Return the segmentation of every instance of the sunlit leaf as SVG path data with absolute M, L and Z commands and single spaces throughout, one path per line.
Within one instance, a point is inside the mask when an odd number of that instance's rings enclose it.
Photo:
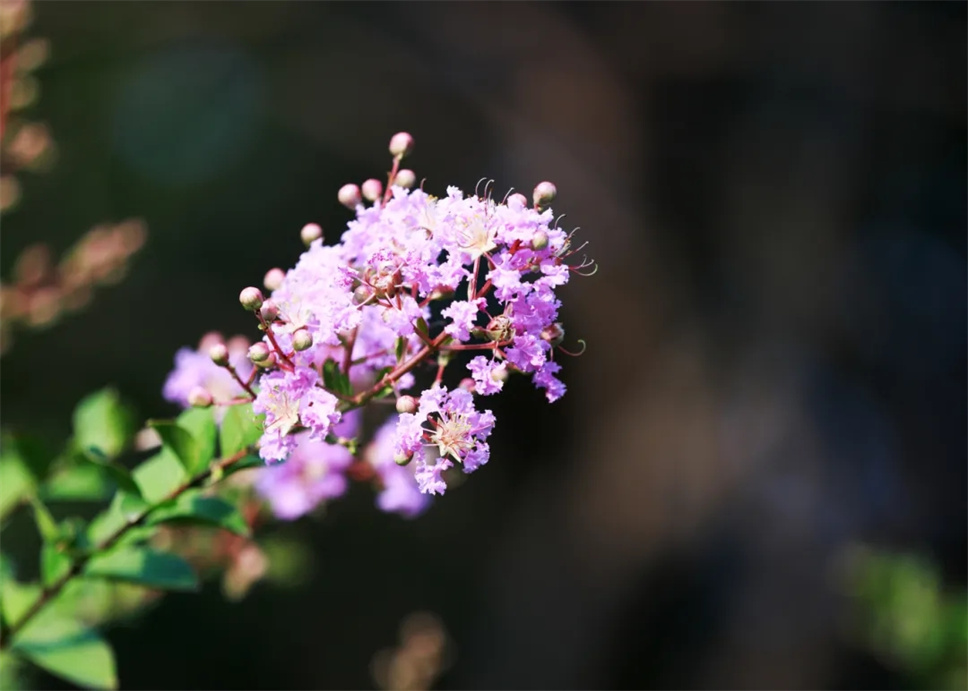
M 249 527 L 241 514 L 234 505 L 220 498 L 203 496 L 197 490 L 185 493 L 176 500 L 153 511 L 148 520 L 150 525 L 173 521 L 206 524 L 221 527 L 234 533 L 245 536 L 250 534 Z
M 220 451 L 223 456 L 230 456 L 258 441 L 262 431 L 262 420 L 264 416 L 257 416 L 253 413 L 251 404 L 229 406 L 221 423 L 220 436 Z
M 123 547 L 106 554 L 93 557 L 88 563 L 84 571 L 87 576 L 123 581 L 170 590 L 196 590 L 198 586 L 198 579 L 191 567 L 184 559 L 175 555 L 137 547 Z
M 184 467 L 174 454 L 166 449 L 148 459 L 135 468 L 132 473 L 134 479 L 143 497 L 150 503 L 155 503 L 164 499 L 187 479 L 187 474 Z
M 75 409 L 73 418 L 75 445 L 82 451 L 103 455 L 110 459 L 114 458 L 124 449 L 134 432 L 134 418 L 130 410 L 122 404 L 116 391 L 109 388 L 91 394 L 83 399 Z
M 35 627 L 17 638 L 12 647 L 13 651 L 54 675 L 83 687 L 101 689 L 117 689 L 118 682 L 113 652 L 110 647 L 98 634 L 75 623 L 71 623 L 61 627 L 49 627 L 42 629 Z

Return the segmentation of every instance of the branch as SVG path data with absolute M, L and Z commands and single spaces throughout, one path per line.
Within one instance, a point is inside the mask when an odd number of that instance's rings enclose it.
M 0 643 L 0 650 L 7 649 L 15 635 L 62 591 L 65 586 L 81 573 L 89 560 L 94 556 L 111 548 L 131 529 L 141 525 L 149 518 L 154 511 L 167 502 L 176 499 L 188 490 L 201 485 L 217 471 L 222 472 L 244 458 L 252 452 L 252 447 L 247 447 L 230 456 L 211 463 L 208 468 L 170 492 L 164 499 L 145 510 L 140 516 L 124 525 L 88 554 L 81 557 L 73 563 L 69 571 L 52 584 L 44 587 L 38 598 L 18 620 L 10 626 Z

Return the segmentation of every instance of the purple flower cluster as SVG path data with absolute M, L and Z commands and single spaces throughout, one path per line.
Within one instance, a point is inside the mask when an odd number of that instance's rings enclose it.
M 454 186 L 439 198 L 412 187 L 416 176 L 398 165 L 412 147 L 412 138 L 402 132 L 392 139 L 393 168 L 386 191 L 377 179 L 341 188 L 337 198 L 356 213 L 336 244 L 324 244 L 322 228 L 310 223 L 301 231 L 308 248 L 289 272 L 273 268 L 266 276 L 267 299 L 256 287 L 243 290 L 239 301 L 258 318 L 264 339 L 249 349 L 247 358 L 260 368 L 254 378 L 235 359 L 218 371 L 225 376 L 216 383 L 234 396 L 248 391 L 255 411 L 266 416 L 258 453 L 269 463 L 289 459 L 260 478 L 259 490 L 283 517 L 292 517 L 343 491 L 353 457 L 337 436 L 357 434 L 339 428 L 348 413 L 380 398 L 396 398 L 399 416 L 382 427 L 364 455 L 382 489 L 377 502 L 385 510 L 414 515 L 424 508 L 427 494 L 442 494 L 447 486 L 444 471 L 458 466 L 467 474 L 488 462 L 488 437 L 495 423 L 492 412 L 475 407 L 475 397 L 497 394 L 511 374 L 526 374 L 551 402 L 566 393 L 554 357 L 564 337 L 556 290 L 588 265 L 571 266 L 571 235 L 558 228 L 549 205 L 556 193 L 550 182 L 537 185 L 531 206 L 522 194 L 512 194 L 499 204 L 489 194 L 468 196 Z M 186 387 L 214 385 L 193 371 L 188 359 L 200 357 L 185 350 L 166 388 L 166 396 L 187 404 Z M 443 380 L 446 368 L 469 352 L 466 377 L 457 388 L 448 388 Z M 412 398 L 422 368 L 436 375 L 431 386 Z

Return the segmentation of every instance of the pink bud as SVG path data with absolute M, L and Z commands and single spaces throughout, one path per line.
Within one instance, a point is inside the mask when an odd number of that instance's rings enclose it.
M 200 386 L 196 386 L 188 393 L 188 402 L 192 407 L 207 408 L 213 404 L 213 398 L 211 393 L 205 388 Z
M 459 384 L 459 388 L 466 390 L 472 393 L 475 391 L 475 381 L 471 378 L 463 378 Z
M 308 248 L 314 241 L 323 237 L 323 229 L 317 224 L 313 223 L 309 223 L 302 228 L 300 235 L 303 242 Z
M 268 322 L 272 322 L 279 316 L 279 309 L 277 304 L 271 299 L 265 300 L 260 308 L 260 314 L 264 321 Z
M 375 202 L 382 198 L 383 190 L 382 182 L 376 179 L 367 179 L 362 186 L 362 194 L 364 198 L 371 202 Z
M 292 340 L 293 348 L 297 351 L 305 351 L 313 345 L 313 340 L 312 336 L 306 328 L 299 328 L 293 333 Z
M 264 285 L 267 290 L 272 291 L 278 290 L 281 286 L 285 278 L 286 272 L 279 268 L 273 268 L 266 273 L 264 279 Z
M 245 309 L 252 311 L 258 310 L 263 303 L 264 299 L 261 291 L 257 288 L 251 286 L 242 290 L 239 297 L 240 302 Z
M 361 203 L 362 200 L 360 187 L 354 184 L 347 184 L 342 186 L 338 192 L 338 201 L 349 209 L 355 209 L 357 205 Z
M 411 152 L 414 144 L 413 136 L 406 132 L 399 132 L 392 137 L 390 141 L 389 148 L 390 153 L 395 157 L 402 158 Z
M 418 401 L 413 396 L 405 395 L 396 400 L 396 408 L 397 412 L 402 414 L 407 413 L 414 414 L 418 408 Z
M 507 206 L 513 210 L 519 211 L 527 207 L 528 203 L 527 199 L 523 194 L 515 193 L 508 197 L 507 202 Z
M 557 193 L 556 186 L 552 183 L 547 181 L 543 181 L 534 188 L 533 195 L 533 201 L 536 206 L 546 206 L 553 201 Z
M 407 169 L 402 169 L 398 171 L 393 184 L 403 188 L 411 188 L 416 182 L 416 177 L 414 171 Z
M 271 354 L 267 345 L 263 342 L 257 342 L 250 347 L 248 351 L 248 358 L 255 363 L 263 363 L 268 360 Z
M 210 347 L 209 352 L 210 357 L 214 363 L 220 366 L 224 366 L 228 364 L 229 360 L 229 354 L 226 345 L 222 343 L 218 343 Z

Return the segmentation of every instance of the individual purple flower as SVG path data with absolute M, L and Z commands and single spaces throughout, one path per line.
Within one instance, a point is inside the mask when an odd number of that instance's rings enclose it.
M 333 425 L 339 421 L 340 413 L 335 409 L 338 401 L 333 395 L 315 386 L 319 375 L 315 370 L 308 368 L 298 368 L 292 372 L 279 370 L 266 373 L 259 380 L 259 392 L 253 404 L 253 412 L 266 414 L 264 432 L 260 442 L 260 456 L 268 461 L 285 459 L 295 446 L 290 433 L 299 423 L 310 428 L 310 436 L 315 440 L 323 441 Z
M 552 361 L 548 361 L 542 365 L 540 369 L 533 375 L 533 381 L 535 385 L 546 390 L 546 397 L 549 402 L 554 402 L 563 396 L 566 390 L 566 386 L 558 379 L 554 375 L 561 369 L 560 365 Z
M 415 474 L 421 493 L 442 494 L 447 486 L 440 473 L 453 465 L 452 460 L 464 464 L 464 472 L 469 473 L 486 462 L 489 449 L 485 442 L 493 427 L 495 420 L 491 411 L 478 412 L 473 406 L 473 394 L 463 389 L 448 391 L 444 386 L 436 385 L 422 393 L 417 414 L 401 414 L 395 430 L 394 452 L 414 456 Z M 439 458 L 431 460 L 427 446 L 436 448 Z
M 450 306 L 441 311 L 441 315 L 452 320 L 443 330 L 463 343 L 471 338 L 470 330 L 474 328 L 476 320 L 480 312 L 486 305 L 486 301 L 483 297 L 472 301 L 453 301 Z
M 399 514 L 408 518 L 416 517 L 430 505 L 430 498 L 421 492 L 414 476 L 414 465 L 400 466 L 394 460 L 394 439 L 398 416 L 391 416 L 380 428 L 374 436 L 373 440 L 363 452 L 363 457 L 373 466 L 378 478 L 381 489 L 377 497 L 377 504 L 380 509 L 386 512 Z
M 507 370 L 506 363 L 497 361 L 483 356 L 476 356 L 467 364 L 475 383 L 475 392 L 480 395 L 491 395 L 497 393 L 502 389 Z
M 284 520 L 293 520 L 309 512 L 323 502 L 340 496 L 345 493 L 348 483 L 344 474 L 353 459 L 348 450 L 342 446 L 312 440 L 308 434 L 301 433 L 290 437 L 293 441 L 293 449 L 284 463 L 273 464 L 261 469 L 255 483 L 256 491 L 267 500 L 274 514 Z

